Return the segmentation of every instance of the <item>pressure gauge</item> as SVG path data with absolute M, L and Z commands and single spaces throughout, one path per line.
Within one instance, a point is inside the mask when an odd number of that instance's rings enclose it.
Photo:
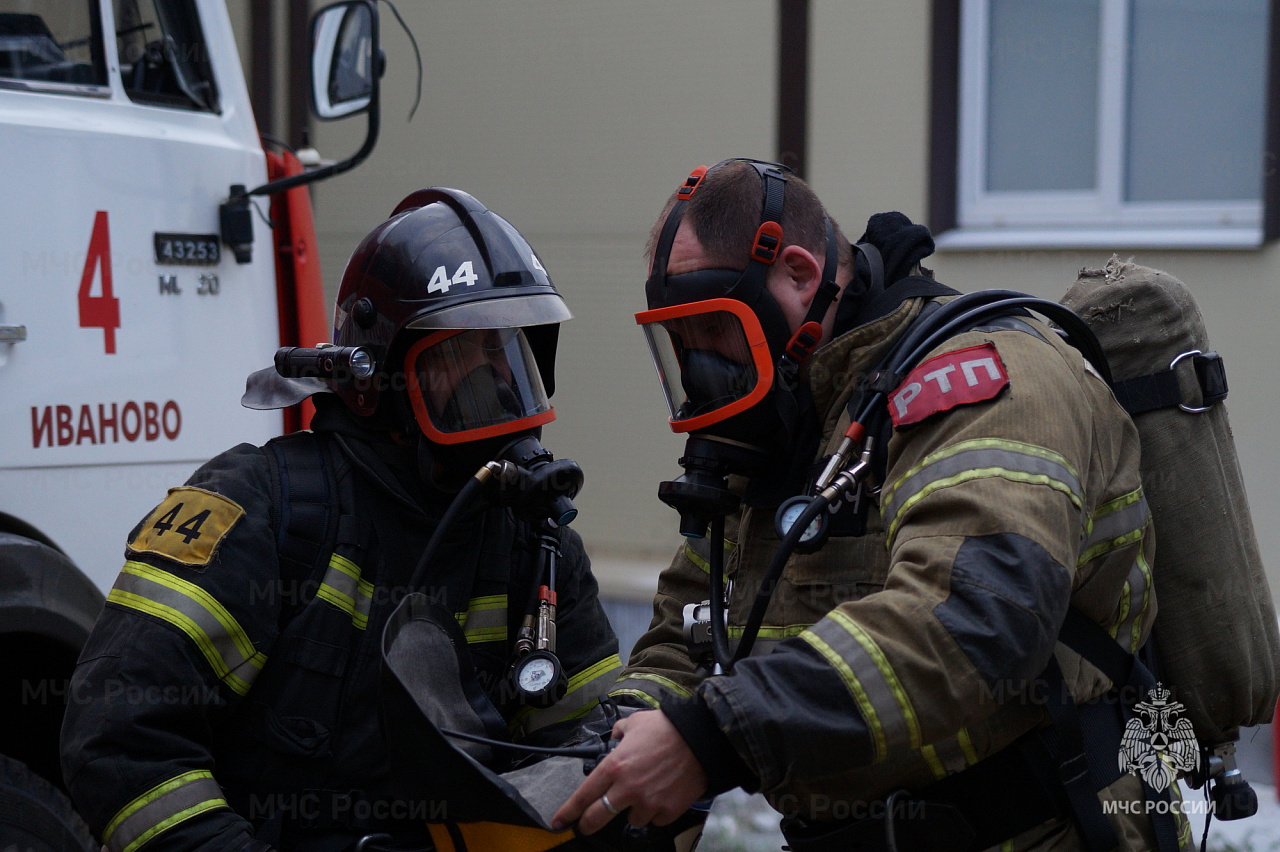
M 775 516 L 775 527 L 779 537 L 785 537 L 815 498 L 806 496 L 796 496 L 785 501 L 780 505 Z M 829 529 L 829 514 L 825 511 L 812 521 L 795 545 L 795 550 L 803 554 L 818 550 L 825 543 Z
M 563 696 L 567 688 L 567 681 L 558 658 L 552 653 L 545 651 L 534 651 L 520 658 L 513 666 L 511 677 L 518 692 L 524 702 L 531 705 L 543 707 L 553 704 Z

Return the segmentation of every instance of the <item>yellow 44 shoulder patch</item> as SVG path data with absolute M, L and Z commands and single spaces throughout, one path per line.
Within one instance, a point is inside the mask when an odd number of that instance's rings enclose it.
M 241 506 L 223 495 L 191 486 L 171 488 L 167 497 L 144 521 L 137 535 L 126 544 L 129 552 L 154 554 L 202 571 L 208 566 L 221 542 L 245 513 Z

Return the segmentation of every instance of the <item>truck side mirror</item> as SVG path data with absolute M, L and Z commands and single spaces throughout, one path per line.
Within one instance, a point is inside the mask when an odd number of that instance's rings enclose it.
M 378 45 L 376 7 L 365 0 L 352 0 L 327 6 L 314 16 L 312 24 L 312 106 L 314 114 L 322 120 L 332 120 L 365 111 L 376 101 L 380 72 L 381 58 Z
M 379 23 L 375 0 L 344 0 L 321 9 L 312 17 L 312 109 L 318 118 L 330 120 L 365 112 L 368 116 L 367 134 L 361 148 L 346 160 L 266 183 L 250 190 L 238 185 L 232 187 L 228 198 L 220 207 L 221 236 L 224 243 L 233 248 L 237 263 L 249 263 L 252 255 L 252 224 L 248 201 L 251 196 L 268 195 L 318 181 L 345 172 L 362 162 L 375 147 L 379 129 L 379 79 L 386 65 L 379 43 Z

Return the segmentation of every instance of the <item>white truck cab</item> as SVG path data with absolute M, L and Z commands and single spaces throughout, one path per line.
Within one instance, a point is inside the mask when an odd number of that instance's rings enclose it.
M 57 739 L 71 668 L 122 563 L 125 535 L 150 509 L 206 459 L 240 441 L 261 443 L 299 421 L 299 413 L 251 411 L 239 405 L 248 374 L 271 363 L 276 348 L 329 340 L 306 188 L 283 189 L 347 169 L 366 156 L 376 137 L 378 52 L 376 10 L 371 0 L 340 3 L 319 12 L 313 25 L 313 106 L 321 118 L 368 112 L 370 137 L 355 158 L 308 175 L 292 156 L 263 152 L 226 9 L 221 0 L 0 0 L 0 423 L 0 712 L 13 723 L 0 728 L 0 808 L 17 787 L 39 787 L 11 757 L 58 786 Z M 40 832 L 0 821 L 0 848 Z M 283 185 L 268 185 L 270 158 L 273 176 L 300 174 Z

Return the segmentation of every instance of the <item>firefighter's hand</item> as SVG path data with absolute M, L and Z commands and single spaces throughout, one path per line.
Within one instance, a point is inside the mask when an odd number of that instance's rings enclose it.
M 558 830 L 577 821 L 582 834 L 595 833 L 615 817 L 601 800 L 606 795 L 616 812 L 627 811 L 628 822 L 637 826 L 653 823 L 660 826 L 670 824 L 701 797 L 707 786 L 706 773 L 673 725 L 661 711 L 640 711 L 618 722 L 613 729 L 613 738 L 621 740 L 554 816 L 552 826 Z

